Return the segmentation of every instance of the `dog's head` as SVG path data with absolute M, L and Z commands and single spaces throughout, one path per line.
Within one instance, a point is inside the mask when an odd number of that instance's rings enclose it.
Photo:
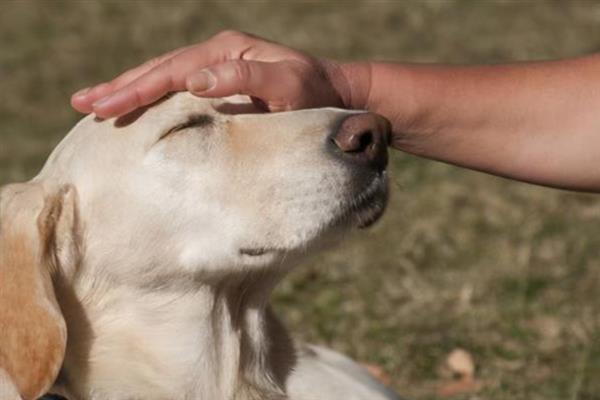
M 65 346 L 65 328 L 53 291 L 52 278 L 69 281 L 79 274 L 97 274 L 123 284 L 167 285 L 172 280 L 212 282 L 257 270 L 281 269 L 323 238 L 352 226 L 368 226 L 382 214 L 386 202 L 387 122 L 374 114 L 333 109 L 319 109 L 269 114 L 260 113 L 248 102 L 199 99 L 188 94 L 178 94 L 149 108 L 116 120 L 99 121 L 89 117 L 81 121 L 54 151 L 41 173 L 30 183 L 10 186 L 3 191 L 0 212 L 0 368 L 10 376 L 24 399 L 41 395 L 57 374 Z

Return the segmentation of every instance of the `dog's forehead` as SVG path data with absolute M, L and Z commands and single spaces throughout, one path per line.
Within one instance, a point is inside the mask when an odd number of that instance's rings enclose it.
M 149 108 L 154 113 L 162 115 L 169 114 L 178 114 L 192 112 L 204 111 L 206 112 L 214 110 L 215 105 L 217 105 L 223 100 L 219 99 L 213 99 L 197 97 L 187 92 L 172 93 Z
M 179 122 L 187 116 L 197 114 L 211 114 L 215 112 L 215 108 L 219 103 L 219 101 L 205 98 L 200 98 L 187 93 L 176 93 L 165 97 L 151 105 L 137 109 L 130 113 L 114 119 L 106 121 L 96 121 L 102 124 L 109 125 L 108 129 L 116 132 L 137 131 L 143 127 L 143 132 L 150 135 L 153 130 L 159 130 L 170 124 Z
M 139 162 L 166 131 L 186 121 L 191 115 L 206 114 L 222 118 L 231 117 L 218 109 L 224 105 L 246 105 L 253 106 L 249 96 L 237 96 L 220 99 L 201 98 L 186 92 L 169 95 L 149 107 L 142 108 L 122 117 L 105 120 L 101 120 L 92 114 L 85 117 L 75 125 L 51 154 L 38 178 L 50 181 L 70 181 L 76 177 L 103 170 L 105 175 L 111 171 L 117 171 Z
M 238 95 L 222 98 L 204 98 L 198 97 L 187 92 L 181 92 L 169 95 L 148 108 L 151 113 L 158 115 L 162 118 L 174 117 L 191 113 L 205 112 L 208 113 L 222 113 L 229 114 L 228 109 L 232 106 L 245 106 L 245 110 L 251 113 L 255 113 L 259 111 L 248 96 L 242 95 Z M 235 107 L 230 108 L 235 110 Z
M 149 106 L 141 108 L 118 118 L 106 121 L 99 121 L 100 124 L 104 125 L 101 129 L 108 134 L 120 134 L 126 132 L 131 136 L 136 135 L 142 136 L 141 140 L 147 139 L 153 142 L 165 132 L 174 127 L 183 123 L 192 118 L 202 115 L 206 115 L 228 120 L 238 114 L 255 114 L 263 112 L 256 107 L 248 96 L 238 95 L 225 98 L 203 98 L 195 96 L 187 92 L 180 92 L 169 95 Z

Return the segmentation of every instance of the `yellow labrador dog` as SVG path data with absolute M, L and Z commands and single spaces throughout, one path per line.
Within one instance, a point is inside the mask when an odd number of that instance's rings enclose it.
M 47 392 L 60 394 L 70 400 L 333 400 L 362 400 L 397 399 L 395 395 L 348 358 L 321 347 L 294 345 L 269 308 L 269 297 L 274 286 L 303 256 L 349 227 L 370 225 L 382 214 L 386 202 L 387 122 L 374 114 L 333 109 L 319 109 L 269 114 L 258 114 L 248 99 L 206 100 L 182 93 L 120 119 L 100 121 L 91 116 L 82 119 L 55 150 L 39 175 L 29 182 L 3 187 L 0 200 L 0 400 L 35 399 Z

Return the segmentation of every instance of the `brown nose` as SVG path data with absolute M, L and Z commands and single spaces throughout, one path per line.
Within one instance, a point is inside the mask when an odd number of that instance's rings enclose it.
M 342 151 L 345 158 L 355 163 L 359 163 L 376 170 L 381 171 L 386 168 L 388 159 L 387 150 L 388 139 L 390 134 L 390 124 L 386 119 L 378 115 L 371 113 L 362 113 L 348 116 L 342 121 L 337 130 L 331 138 L 337 147 Z

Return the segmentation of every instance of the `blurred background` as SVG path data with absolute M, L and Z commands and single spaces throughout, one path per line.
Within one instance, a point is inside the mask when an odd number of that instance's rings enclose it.
M 410 399 L 600 399 L 600 197 L 569 193 L 512 182 L 395 152 L 392 156 L 392 193 L 390 208 L 383 220 L 370 231 L 355 233 L 339 247 L 308 262 L 283 281 L 274 295 L 277 310 L 297 338 L 330 346 L 363 362 L 379 365 L 390 377 L 393 387 Z M 492 63 L 565 57 L 600 51 L 600 1 L 494 1 L 490 0 L 289 2 L 281 1 L 232 2 L 228 1 L 1 1 L 0 8 L 0 184 L 28 179 L 39 170 L 48 153 L 81 116 L 69 107 L 69 96 L 75 90 L 114 77 L 117 73 L 171 49 L 205 39 L 223 29 L 241 29 L 320 55 L 342 59 L 380 59 L 417 62 Z M 461 348 L 474 359 L 476 384 L 452 391 L 449 385 L 456 382 L 445 364 L 448 353 Z

